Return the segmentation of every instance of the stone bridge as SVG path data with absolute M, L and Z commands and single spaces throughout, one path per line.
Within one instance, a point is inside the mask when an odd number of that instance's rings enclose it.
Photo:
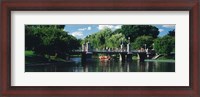
M 108 50 L 110 49 L 104 50 L 94 50 L 91 48 L 91 44 L 88 42 L 82 45 L 82 50 L 75 50 L 71 52 L 68 53 L 71 55 L 81 55 L 82 61 L 86 61 L 90 59 L 91 59 L 93 54 L 104 54 L 109 55 L 118 54 L 120 55 L 119 60 L 123 62 L 126 61 L 131 61 L 132 59 L 133 54 L 138 55 L 140 61 L 144 61 L 147 58 L 152 54 L 153 54 L 152 52 L 148 52 L 148 51 L 144 49 L 138 50 L 130 50 L 130 43 L 127 44 L 126 47 L 122 44 L 121 43 L 120 49 L 116 50 Z

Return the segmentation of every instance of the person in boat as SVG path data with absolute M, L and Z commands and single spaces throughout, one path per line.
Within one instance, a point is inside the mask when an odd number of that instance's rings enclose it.
M 99 59 L 102 60 L 110 60 L 112 58 L 109 56 L 99 56 Z

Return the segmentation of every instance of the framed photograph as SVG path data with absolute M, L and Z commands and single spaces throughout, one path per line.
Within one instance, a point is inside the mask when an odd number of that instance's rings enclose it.
M 0 51 L 1 79 L 1 91 L 0 96 L 7 97 L 32 96 L 43 97 L 60 97 L 82 96 L 86 97 L 90 96 L 121 97 L 184 97 L 200 97 L 200 87 L 199 48 L 199 0 L 170 0 L 166 1 L 162 0 L 115 0 L 98 0 L 94 1 L 90 0 L 60 0 L 56 1 L 52 0 L 49 1 L 45 0 L 37 1 L 12 0 L 8 1 L 1 1 Z

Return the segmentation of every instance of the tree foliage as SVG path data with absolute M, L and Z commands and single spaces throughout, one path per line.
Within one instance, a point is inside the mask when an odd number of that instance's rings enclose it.
M 126 43 L 127 41 L 125 37 L 122 33 L 113 31 L 112 30 L 108 28 L 105 28 L 101 30 L 100 31 L 86 37 L 82 42 L 83 43 L 90 42 L 92 44 L 93 48 L 101 49 L 110 48 L 119 48 L 121 43 L 124 42 Z
M 175 37 L 175 29 L 171 31 L 169 31 L 168 35 L 171 36 Z
M 153 49 L 153 42 L 154 44 L 154 48 L 158 53 L 163 54 L 169 54 L 175 50 L 175 38 L 173 33 L 175 33 L 175 31 L 169 31 L 169 35 L 162 37 L 159 38 L 157 37 L 159 33 L 158 28 L 154 26 L 150 25 L 122 25 L 122 27 L 113 31 L 111 29 L 107 28 L 106 28 L 86 37 L 82 42 L 83 43 L 85 43 L 89 41 L 93 47 L 94 48 L 102 49 L 105 48 L 120 48 L 121 43 L 123 42 L 125 46 L 127 44 L 129 40 L 128 40 L 130 37 L 131 47 L 133 49 L 137 49 L 144 48 Z
M 159 33 L 159 31 L 157 27 L 150 25 L 124 25 L 120 28 L 123 29 L 121 31 L 125 36 L 128 40 L 128 37 L 130 37 L 132 43 L 137 37 L 141 36 L 145 36 L 143 35 L 148 36 L 152 36 L 153 38 L 157 38 L 157 37 Z
M 106 29 L 103 29 L 98 32 L 93 34 L 86 37 L 82 42 L 83 43 L 89 42 L 93 44 L 91 45 L 95 48 L 100 48 L 98 49 L 106 48 L 106 43 L 108 38 L 111 37 L 112 33 L 112 30 L 108 28 L 104 28 Z
M 80 41 L 79 41 L 74 37 L 68 34 L 67 32 L 63 31 L 63 27 L 62 25 L 60 26 L 50 25 L 52 26 L 42 25 L 26 25 L 25 28 L 25 47 L 27 50 L 31 50 L 35 51 L 35 53 L 42 55 L 47 55 L 60 54 L 58 55 L 64 54 L 67 52 L 72 51 L 70 50 L 77 49 L 80 45 Z
M 162 54 L 168 55 L 175 50 L 175 37 L 172 37 L 168 35 L 165 36 L 161 38 L 157 38 L 154 43 L 154 48 L 157 53 Z
M 139 36 L 141 37 L 137 37 L 133 44 L 131 46 L 135 49 L 145 48 L 145 45 L 147 49 L 148 47 L 148 49 L 152 48 L 153 41 L 153 37 L 151 36 Z
M 87 36 L 82 43 L 84 43 L 88 41 L 91 42 L 94 48 L 98 48 L 100 49 L 108 47 L 109 48 L 119 48 L 123 40 L 125 46 L 128 41 L 128 38 L 130 38 L 130 42 L 132 43 L 132 47 L 137 48 L 137 49 L 144 46 L 144 44 L 147 44 L 148 49 L 153 42 L 153 39 L 157 38 L 157 36 L 159 33 L 158 28 L 154 27 L 156 26 L 146 25 L 122 25 L 122 27 L 113 31 L 111 29 L 107 28 L 104 29 L 94 34 Z M 138 38 L 139 36 L 141 38 Z M 136 40 L 137 37 L 138 39 Z
M 119 48 L 122 42 L 127 42 L 127 41 L 122 33 L 116 33 L 118 34 L 114 34 L 109 38 L 108 39 L 106 43 L 106 46 L 110 48 Z

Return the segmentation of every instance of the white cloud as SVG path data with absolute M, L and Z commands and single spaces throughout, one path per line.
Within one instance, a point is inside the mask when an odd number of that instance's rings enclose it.
M 92 28 L 90 26 L 86 28 L 79 28 L 78 31 L 80 31 L 91 30 Z
M 161 27 L 170 28 L 175 28 L 175 25 L 171 24 L 172 25 L 164 25 Z
M 116 24 L 115 29 L 120 29 L 122 25 L 117 25 Z
M 90 25 L 87 29 L 87 30 L 91 30 L 91 29 Z
M 100 30 L 107 28 L 109 28 L 113 30 L 121 28 L 121 25 L 99 25 L 98 28 Z
M 108 28 L 112 29 L 113 27 L 113 25 L 99 25 L 98 28 L 100 30 L 107 28 Z
M 82 31 L 83 31 L 87 29 L 88 28 L 80 28 L 77 30 Z
M 81 32 L 76 31 L 78 32 L 72 32 L 71 35 L 75 37 L 79 37 L 83 36 L 83 33 Z
M 159 29 L 159 32 L 163 32 L 165 30 L 163 29 Z

